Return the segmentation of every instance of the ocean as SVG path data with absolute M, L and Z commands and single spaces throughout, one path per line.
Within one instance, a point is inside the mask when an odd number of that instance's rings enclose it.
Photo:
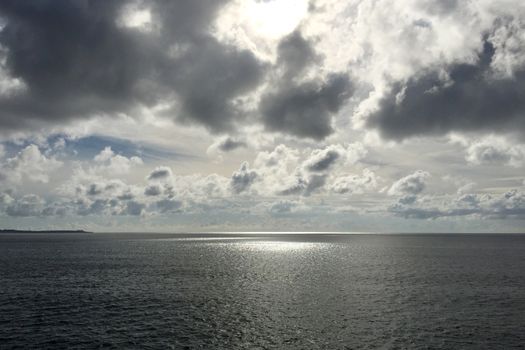
M 525 345 L 525 235 L 423 234 L 194 234 L 30 234 L 0 234 L 0 349 L 68 349 L 72 348 L 157 349 L 523 349 Z

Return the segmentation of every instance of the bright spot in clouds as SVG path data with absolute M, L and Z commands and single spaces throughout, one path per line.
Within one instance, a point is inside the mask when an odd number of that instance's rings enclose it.
M 303 0 L 264 0 L 259 1 L 251 1 L 246 4 L 243 12 L 247 15 L 251 29 L 259 35 L 271 38 L 279 38 L 292 32 L 300 23 L 302 19 L 306 16 L 308 8 L 308 2 Z
M 120 19 L 119 24 L 123 27 L 140 29 L 145 30 L 150 29 L 151 21 L 151 13 L 149 9 L 142 9 L 134 7 L 127 7 L 124 11 Z

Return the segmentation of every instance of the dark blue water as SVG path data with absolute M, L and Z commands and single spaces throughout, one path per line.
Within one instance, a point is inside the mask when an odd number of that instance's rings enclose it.
M 500 349 L 523 348 L 525 343 L 525 235 L 308 235 L 200 236 L 128 234 L 64 234 L 58 235 L 2 234 L 0 238 L 0 349 L 54 348 L 221 349 L 348 349 L 361 348 L 408 349 L 443 348 Z

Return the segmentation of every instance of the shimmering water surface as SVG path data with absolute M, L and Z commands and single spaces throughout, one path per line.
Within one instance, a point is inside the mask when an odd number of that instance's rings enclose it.
M 525 348 L 525 235 L 167 235 L 135 234 L 2 234 L 0 238 L 0 349 L 57 348 L 260 349 L 444 348 L 500 349 Z

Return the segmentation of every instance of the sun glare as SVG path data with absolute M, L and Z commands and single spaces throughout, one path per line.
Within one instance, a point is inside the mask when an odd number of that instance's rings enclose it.
M 151 23 L 151 14 L 149 9 L 142 9 L 131 7 L 127 7 L 129 8 L 125 8 L 118 22 L 122 27 L 133 28 L 141 30 L 149 30 Z
M 249 24 L 253 31 L 262 36 L 273 38 L 278 38 L 288 34 L 294 30 L 300 23 L 302 19 L 306 16 L 308 9 L 308 2 L 304 0 L 261 0 L 257 1 L 253 0 L 246 4 L 245 12 L 249 18 Z

